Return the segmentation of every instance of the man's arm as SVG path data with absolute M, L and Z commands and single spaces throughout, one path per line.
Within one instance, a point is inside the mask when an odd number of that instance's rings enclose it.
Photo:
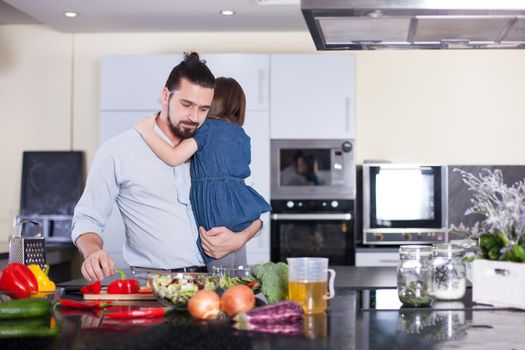
M 77 246 L 84 259 L 81 270 L 84 277 L 88 280 L 102 279 L 113 274 L 114 266 L 112 259 L 103 249 L 103 241 L 100 235 L 103 231 L 107 220 L 112 211 L 118 191 L 118 186 L 116 182 L 116 161 L 112 154 L 111 148 L 105 145 L 98 150 L 91 167 L 83 194 L 75 208 L 72 226 L 72 240 Z
M 262 220 L 256 219 L 252 224 L 242 231 L 235 233 L 225 227 L 216 227 L 207 231 L 202 227 L 199 228 L 199 232 L 201 239 L 204 252 L 208 255 L 216 259 L 219 259 L 229 254 L 238 250 L 248 242 L 252 238 L 253 238 L 263 225 Z
M 86 279 L 93 280 L 102 280 L 106 276 L 111 276 L 114 272 L 114 263 L 108 253 L 102 249 L 103 245 L 103 242 L 99 235 L 93 232 L 88 232 L 79 236 L 75 242 L 84 259 L 81 269 L 83 275 Z

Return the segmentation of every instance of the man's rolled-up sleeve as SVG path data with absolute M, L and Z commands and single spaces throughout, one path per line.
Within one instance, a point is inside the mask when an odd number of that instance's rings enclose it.
M 75 244 L 78 237 L 84 233 L 93 232 L 99 235 L 103 233 L 106 221 L 111 213 L 119 190 L 117 179 L 118 163 L 111 146 L 105 144 L 97 152 L 94 159 L 86 182 L 86 186 L 82 195 L 75 208 L 72 223 L 72 240 Z

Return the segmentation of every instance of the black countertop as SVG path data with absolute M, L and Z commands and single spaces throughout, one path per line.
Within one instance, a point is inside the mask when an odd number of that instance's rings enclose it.
M 420 309 L 376 310 L 362 308 L 363 296 L 375 288 L 395 287 L 395 268 L 334 267 L 337 271 L 336 296 L 331 300 L 327 313 L 307 317 L 305 321 L 305 334 L 291 336 L 235 331 L 228 319 L 200 322 L 193 320 L 186 312 L 175 312 L 156 325 L 154 321 L 141 321 L 134 324 L 113 322 L 92 312 L 76 311 L 58 312 L 57 317 L 62 328 L 58 337 L 47 339 L 20 339 L 0 341 L 1 349 L 13 348 L 24 349 L 36 348 L 45 349 L 250 349 L 399 349 L 523 349 L 525 342 L 523 327 L 525 323 L 525 311 L 486 308 L 477 310 L 471 308 L 463 309 L 456 303 L 441 305 L 439 309 L 424 308 Z M 79 284 L 77 280 L 69 285 Z M 148 305 L 156 305 L 155 301 Z

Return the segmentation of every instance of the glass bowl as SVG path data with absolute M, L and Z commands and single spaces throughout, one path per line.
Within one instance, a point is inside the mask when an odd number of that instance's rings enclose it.
M 166 306 L 173 306 L 177 309 L 186 309 L 189 299 L 199 291 L 205 289 L 215 291 L 219 286 L 219 276 L 206 273 L 174 273 L 170 274 L 153 274 L 148 276 L 148 283 L 157 299 Z
M 239 265 L 241 266 L 212 266 L 212 270 L 214 275 L 219 276 L 219 286 L 223 289 L 227 289 L 232 286 L 241 284 L 250 287 L 256 295 L 260 290 L 261 285 L 259 281 L 254 278 L 251 273 L 251 266 Z
M 60 300 L 64 294 L 64 288 L 60 287 L 59 287 L 55 289 L 57 290 L 45 292 L 33 292 L 29 298 L 44 298 L 46 299 L 53 304 Z M 0 291 L 0 301 L 7 301 L 15 298 L 12 297 L 12 292 L 5 291 L 1 290 L 3 291 Z

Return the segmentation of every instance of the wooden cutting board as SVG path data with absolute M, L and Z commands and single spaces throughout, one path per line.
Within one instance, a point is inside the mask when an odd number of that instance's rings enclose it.
M 84 300 L 157 300 L 154 294 L 108 294 L 104 288 L 100 294 L 84 294 Z

